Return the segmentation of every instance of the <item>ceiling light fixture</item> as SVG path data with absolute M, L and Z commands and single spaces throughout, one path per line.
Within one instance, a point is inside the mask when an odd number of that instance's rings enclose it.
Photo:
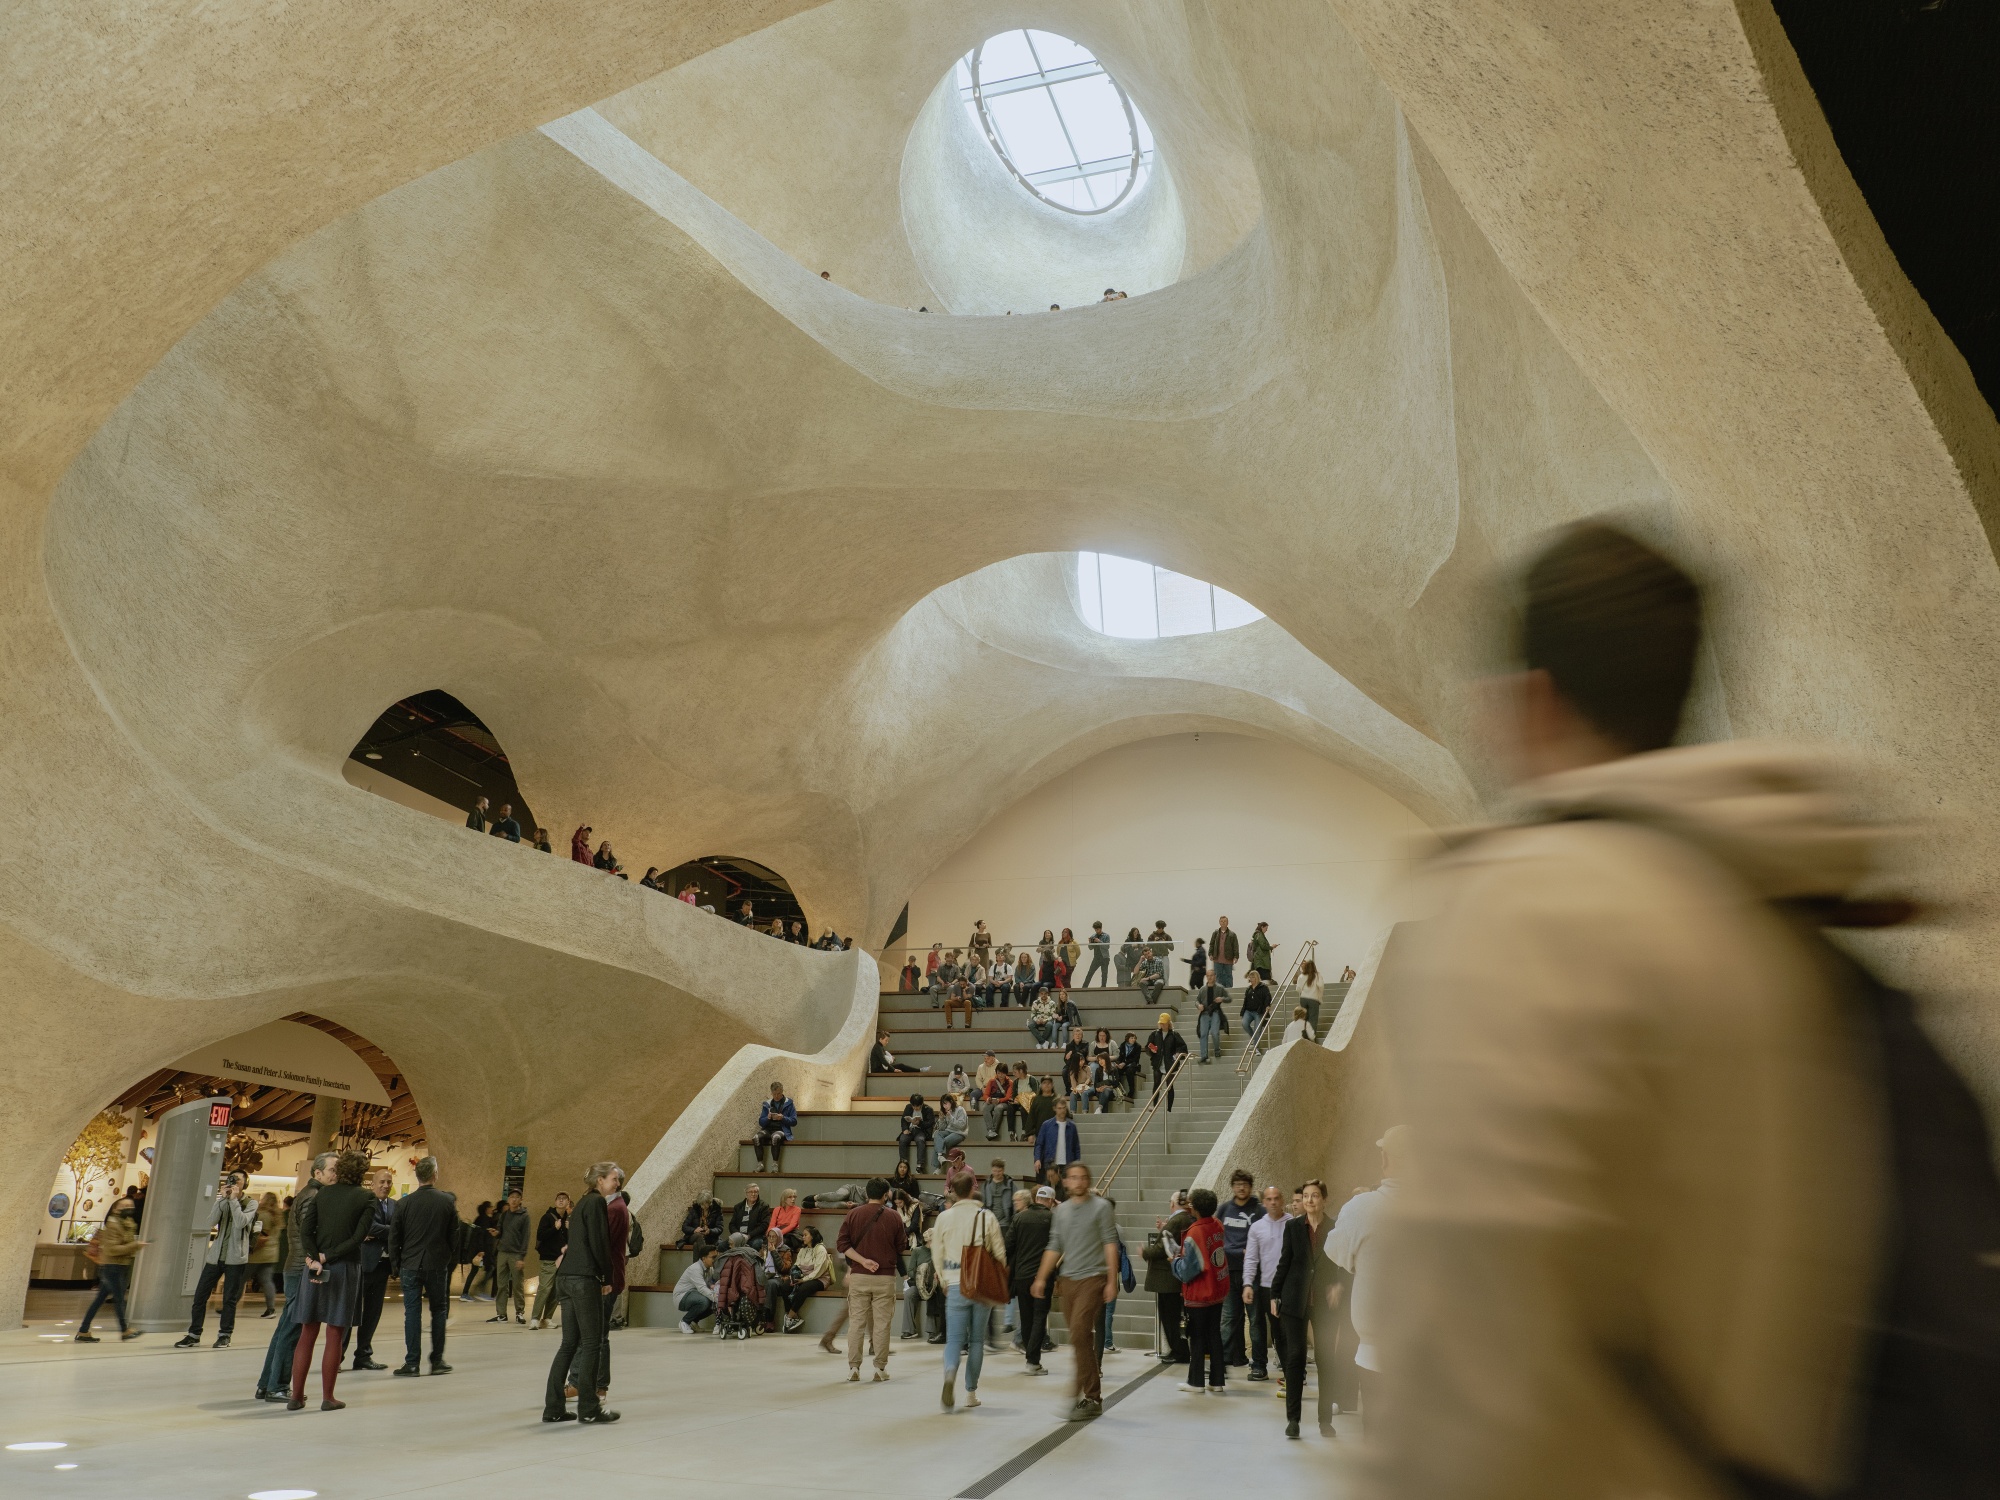
M 371 750 L 364 753 L 364 759 L 371 761 L 380 761 L 384 758 L 379 751 Z
M 7 1451 L 46 1451 L 64 1449 L 69 1445 L 62 1441 L 25 1441 L 6 1444 Z
M 314 1500 L 318 1492 L 308 1489 L 273 1489 L 250 1493 L 247 1500 Z

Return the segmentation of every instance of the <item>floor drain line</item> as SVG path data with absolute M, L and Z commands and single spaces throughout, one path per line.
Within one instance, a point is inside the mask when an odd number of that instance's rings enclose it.
M 985 1500 L 1063 1444 L 1089 1426 L 1089 1422 L 1067 1422 L 1048 1435 L 958 1493 L 956 1500 Z M 1156 1361 L 1153 1366 L 1118 1389 L 1103 1404 L 1107 1413 L 1127 1396 L 1169 1367 Z

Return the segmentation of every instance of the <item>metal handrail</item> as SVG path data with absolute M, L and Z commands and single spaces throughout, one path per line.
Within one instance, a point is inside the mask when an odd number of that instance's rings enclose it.
M 1272 1021 L 1279 1013 L 1288 992 L 1294 990 L 1304 963 L 1310 959 L 1316 961 L 1317 940 L 1306 940 L 1301 945 L 1284 979 L 1274 991 L 1272 1004 L 1265 1013 L 1263 1023 L 1247 1036 L 1245 1046 L 1236 1068 L 1236 1074 L 1243 1076 L 1252 1072 L 1261 1056 Z
M 1108 1194 L 1112 1183 L 1133 1152 L 1148 1125 L 1160 1110 L 1163 1100 L 1171 1091 L 1179 1073 L 1191 1055 L 1183 1050 L 1156 1086 L 1148 1103 L 1135 1119 L 1122 1142 L 1113 1154 L 1100 1180 L 1093 1185 L 1099 1194 Z M 1166 1149 L 1171 1151 L 1170 1140 Z

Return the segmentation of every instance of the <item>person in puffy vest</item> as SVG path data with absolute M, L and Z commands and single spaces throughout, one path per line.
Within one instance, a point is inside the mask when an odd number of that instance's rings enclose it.
M 1195 1218 L 1182 1237 L 1180 1254 L 1172 1268 L 1181 1288 L 1190 1358 L 1187 1380 L 1178 1388 L 1199 1395 L 1206 1388 L 1219 1395 L 1224 1389 L 1226 1376 L 1221 1328 L 1222 1311 L 1232 1286 L 1223 1225 L 1216 1216 L 1217 1196 L 1207 1188 L 1196 1188 L 1190 1198 Z

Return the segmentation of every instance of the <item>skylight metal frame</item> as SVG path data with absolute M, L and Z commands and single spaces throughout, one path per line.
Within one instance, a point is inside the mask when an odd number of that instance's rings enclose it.
M 1138 118 L 1128 94 L 1093 55 L 1091 62 L 1045 69 L 1029 28 L 1019 29 L 1036 71 L 988 82 L 981 76 L 981 59 L 988 42 L 982 41 L 965 60 L 971 84 L 961 89 L 961 100 L 973 105 L 990 146 L 1016 181 L 1039 201 L 1063 212 L 1085 217 L 1105 214 L 1122 205 L 1142 182 L 1142 173 L 1150 168 L 1152 152 L 1144 148 Z M 988 98 L 1037 88 L 1048 91 L 1049 101 L 1072 158 L 1072 164 L 1030 173 L 1019 170 L 986 103 Z M 1059 99 L 1051 85 L 1101 76 L 1112 87 L 1123 110 L 1132 147 L 1130 154 L 1085 161 L 1077 150 Z M 1122 169 L 1128 173 L 1123 188 L 1109 204 L 1082 210 L 1047 196 L 1039 185 L 1110 175 Z

